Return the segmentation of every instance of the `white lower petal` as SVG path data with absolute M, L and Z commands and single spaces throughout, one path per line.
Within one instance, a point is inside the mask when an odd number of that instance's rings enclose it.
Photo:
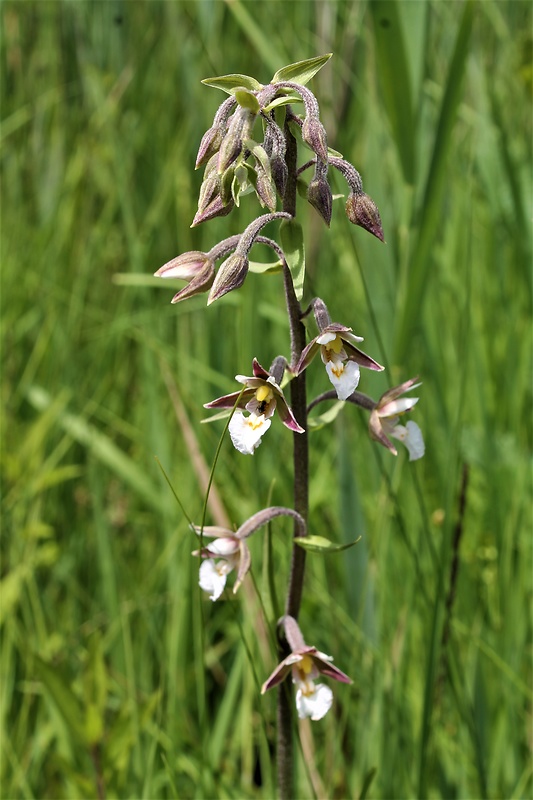
M 216 601 L 221 595 L 225 586 L 228 572 L 227 565 L 222 561 L 217 563 L 212 559 L 207 559 L 201 563 L 199 573 L 199 584 L 203 591 L 209 593 L 211 601 Z
M 333 700 L 333 694 L 330 688 L 322 684 L 314 685 L 312 681 L 308 681 L 300 683 L 296 696 L 296 704 L 299 718 L 302 719 L 309 717 L 315 721 L 323 718 L 330 708 Z
M 330 380 L 333 385 L 340 400 L 346 400 L 353 392 L 356 388 L 359 382 L 360 374 L 359 365 L 353 361 L 348 361 L 344 362 L 331 360 L 326 365 L 326 369 Z
M 232 442 L 236 449 L 243 454 L 253 454 L 256 448 L 261 442 L 261 438 L 271 425 L 271 419 L 265 419 L 264 415 L 258 416 L 254 414 L 246 416 L 240 411 L 236 411 L 231 420 L 228 428 Z
M 409 452 L 409 460 L 416 460 L 422 458 L 425 453 L 425 446 L 422 433 L 420 427 L 413 421 L 408 421 L 406 426 L 396 425 L 391 433 L 391 435 L 401 441 L 407 448 Z

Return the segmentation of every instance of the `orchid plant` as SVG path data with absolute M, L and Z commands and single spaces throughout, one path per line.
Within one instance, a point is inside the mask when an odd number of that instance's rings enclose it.
M 271 248 L 275 258 L 273 268 L 281 271 L 290 330 L 289 355 L 276 355 L 267 370 L 254 357 L 251 376 L 235 376 L 242 389 L 204 404 L 207 409 L 227 409 L 231 417 L 228 428 L 233 445 L 242 455 L 253 455 L 271 426 L 275 411 L 293 438 L 294 508 L 272 507 L 257 512 L 235 532 L 217 527 L 195 527 L 201 547 L 192 554 L 201 558 L 199 584 L 213 602 L 223 597 L 228 576 L 236 570 L 235 593 L 251 567 L 251 556 L 245 539 L 277 516 L 286 514 L 294 519 L 294 536 L 284 615 L 278 624 L 280 663 L 262 687 L 263 692 L 281 683 L 290 672 L 296 691 L 296 707 L 299 718 L 322 719 L 334 702 L 329 686 L 313 683 L 319 675 L 348 684 L 352 680 L 331 663 L 331 657 L 306 644 L 298 626 L 307 548 L 319 549 L 332 546 L 320 537 L 311 537 L 308 507 L 309 464 L 308 411 L 317 405 L 334 399 L 354 404 L 369 412 L 369 435 L 396 456 L 397 452 L 389 437 L 402 441 L 408 449 L 411 461 L 424 455 L 424 441 L 419 427 L 413 420 L 402 426 L 399 419 L 412 411 L 419 398 L 403 396 L 420 385 L 413 379 L 388 390 L 377 402 L 357 390 L 361 376 L 360 368 L 383 371 L 382 365 L 358 348 L 362 339 L 343 323 L 332 323 L 325 302 L 317 297 L 304 307 L 305 261 L 302 227 L 297 220 L 297 193 L 303 194 L 329 227 L 334 200 L 328 177 L 333 168 L 345 178 L 348 190 L 345 209 L 348 220 L 383 241 L 383 229 L 376 204 L 363 190 L 361 177 L 355 168 L 329 147 L 317 100 L 306 84 L 328 62 L 331 53 L 281 68 L 265 86 L 248 75 L 234 74 L 203 80 L 205 84 L 227 93 L 200 145 L 195 168 L 205 167 L 193 226 L 228 214 L 248 195 L 255 196 L 264 211 L 241 234 L 229 236 L 207 252 L 193 251 L 177 256 L 154 273 L 161 278 L 180 278 L 188 283 L 170 301 L 175 304 L 199 293 L 208 292 L 207 305 L 242 286 L 250 270 L 250 252 L 257 243 Z M 292 704 L 284 685 L 278 690 L 278 783 L 280 798 L 293 796 Z M 333 388 L 308 402 L 306 390 L 306 372 L 318 354 Z M 313 313 L 318 332 L 308 343 L 304 321 Z M 265 236 L 262 230 L 271 223 L 279 223 L 279 240 Z M 286 400 L 281 384 L 288 378 L 290 401 Z M 312 158 L 304 161 L 299 154 L 302 148 L 312 151 Z M 309 169 L 313 174 L 307 183 L 304 176 Z

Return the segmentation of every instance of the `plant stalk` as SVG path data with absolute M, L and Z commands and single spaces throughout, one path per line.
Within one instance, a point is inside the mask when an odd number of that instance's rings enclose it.
M 293 452 L 294 510 L 308 523 L 308 444 L 307 421 L 306 380 L 305 371 L 291 381 L 291 407 L 298 422 L 306 432 L 293 434 Z M 277 712 L 278 732 L 277 751 L 278 789 L 280 800 L 290 800 L 294 797 L 293 784 L 294 769 L 293 726 L 293 694 L 286 683 L 279 687 Z M 291 331 L 291 366 L 297 363 L 306 343 L 306 334 L 301 318 L 301 309 L 296 297 L 289 268 L 285 263 L 284 268 L 285 291 Z M 286 602 L 285 613 L 297 620 L 301 601 L 305 568 L 306 551 L 294 543 Z M 285 157 L 288 170 L 288 176 L 282 209 L 294 217 L 296 213 L 297 149 L 296 141 L 286 123 L 285 128 L 286 150 Z M 290 650 L 284 638 L 280 637 L 280 660 L 286 657 Z M 294 536 L 298 536 L 298 528 L 295 524 Z

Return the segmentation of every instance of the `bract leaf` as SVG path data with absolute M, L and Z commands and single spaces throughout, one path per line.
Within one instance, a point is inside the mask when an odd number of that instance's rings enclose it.
M 239 105 L 243 108 L 248 110 L 254 114 L 258 114 L 260 110 L 260 105 L 255 95 L 251 92 L 243 87 L 238 87 L 233 93 Z
M 299 546 L 308 551 L 313 552 L 327 553 L 338 552 L 351 548 L 360 541 L 361 537 L 359 537 L 352 542 L 340 545 L 336 545 L 324 537 L 320 536 L 310 535 L 305 537 L 295 537 L 294 542 Z
M 279 261 L 273 262 L 265 263 L 253 261 L 249 261 L 248 271 L 258 274 L 263 274 L 267 273 L 272 274 L 280 272 L 282 268 L 282 262 L 278 260 Z
M 308 417 L 308 427 L 316 430 L 334 421 L 344 406 L 344 401 L 337 401 L 333 406 L 323 413 L 315 417 Z
M 322 56 L 309 59 L 285 66 L 276 72 L 271 81 L 273 83 L 289 81 L 304 85 L 324 66 L 331 57 L 333 53 L 329 53 Z
M 228 94 L 235 94 L 235 90 L 243 88 L 252 91 L 258 91 L 264 87 L 253 77 L 241 74 L 229 74 L 227 75 L 204 79 L 200 82 L 205 85 L 220 89 Z
M 288 220 L 283 220 L 280 226 L 280 236 L 283 251 L 292 276 L 296 296 L 299 302 L 303 295 L 303 288 L 305 276 L 305 258 L 303 232 L 301 225 L 293 219 Z
M 263 109 L 264 113 L 279 107 L 290 104 L 294 104 L 303 102 L 301 97 L 298 95 L 293 93 L 289 93 L 279 97 L 277 97 Z

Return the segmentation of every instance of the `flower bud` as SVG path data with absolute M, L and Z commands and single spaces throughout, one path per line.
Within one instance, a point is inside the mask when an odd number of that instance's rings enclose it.
M 383 242 L 384 238 L 380 216 L 377 206 L 371 198 L 363 192 L 359 193 L 351 193 L 346 202 L 346 213 L 350 222 L 363 228 L 375 236 Z
M 198 202 L 198 212 L 200 213 L 204 211 L 213 198 L 218 188 L 218 177 L 216 171 L 211 171 L 209 175 L 205 177 L 201 185 Z
M 195 168 L 197 169 L 208 161 L 219 149 L 223 139 L 223 129 L 219 126 L 212 126 L 203 136 L 200 144 L 196 160 Z
M 218 170 L 219 174 L 224 172 L 229 165 L 233 163 L 241 152 L 243 140 L 246 136 L 251 122 L 253 123 L 254 115 L 246 109 L 239 108 L 233 115 L 227 132 L 220 145 L 218 161 Z
M 188 285 L 178 292 L 170 302 L 175 303 L 201 292 L 207 291 L 212 285 L 215 273 L 215 265 L 213 259 L 206 253 L 199 251 L 190 251 L 180 255 L 167 263 L 156 272 L 154 276 L 165 278 L 175 278 L 189 281 Z
M 317 155 L 323 162 L 327 163 L 328 159 L 327 138 L 325 129 L 317 116 L 306 116 L 302 126 L 302 137 L 304 141 Z
M 279 155 L 273 155 L 270 161 L 271 172 L 274 183 L 280 197 L 284 197 L 288 176 L 288 168 L 285 159 Z
M 320 177 L 312 180 L 308 186 L 307 197 L 308 202 L 315 208 L 322 217 L 328 226 L 330 226 L 332 211 L 332 193 L 327 179 Z
M 257 164 L 257 170 L 256 193 L 262 205 L 267 207 L 271 211 L 275 211 L 277 199 L 274 184 L 271 176 L 270 176 Z
M 227 293 L 242 286 L 247 275 L 249 262 L 248 258 L 237 253 L 232 253 L 223 263 L 219 269 L 210 292 L 207 303 L 209 305 Z
M 198 211 L 196 214 L 190 227 L 194 227 L 205 221 L 218 217 L 222 217 L 228 215 L 232 210 L 234 206 L 234 201 L 231 199 L 225 206 L 219 194 L 217 194 L 209 203 L 203 211 Z

